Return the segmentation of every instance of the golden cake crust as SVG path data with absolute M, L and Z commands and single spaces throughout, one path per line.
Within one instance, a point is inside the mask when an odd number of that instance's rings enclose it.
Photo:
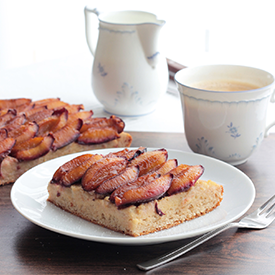
M 223 186 L 211 181 L 198 180 L 188 191 L 180 193 L 137 205 L 133 205 L 120 209 L 115 206 L 115 204 L 111 203 L 108 196 L 103 198 L 93 192 L 88 192 L 84 191 L 80 184 L 74 185 L 68 188 L 58 184 L 49 183 L 48 188 L 49 195 L 48 200 L 60 208 L 77 216 L 99 225 L 103 226 L 112 230 L 136 237 L 173 227 L 184 222 L 201 216 L 213 210 L 220 205 L 223 197 Z

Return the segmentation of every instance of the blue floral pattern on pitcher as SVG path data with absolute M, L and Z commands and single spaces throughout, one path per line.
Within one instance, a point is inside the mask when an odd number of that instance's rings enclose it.
M 98 71 L 101 76 L 105 77 L 107 74 L 107 73 L 104 68 L 101 64 L 102 63 L 98 63 Z
M 124 105 L 125 103 L 128 104 L 142 105 L 142 100 L 140 96 L 138 91 L 134 91 L 134 87 L 125 82 L 122 86 L 121 89 L 121 91 L 117 91 L 115 101 L 115 105 L 121 104 Z

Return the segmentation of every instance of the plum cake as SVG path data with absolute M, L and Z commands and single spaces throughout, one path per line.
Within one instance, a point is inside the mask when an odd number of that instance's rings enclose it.
M 48 201 L 60 208 L 91 222 L 134 237 L 151 233 L 169 228 L 203 215 L 213 210 L 220 205 L 223 197 L 223 186 L 209 180 L 200 179 L 205 169 L 200 165 L 178 164 L 177 159 L 169 159 L 167 149 L 160 149 L 151 151 L 143 147 L 137 149 L 127 148 L 106 154 L 93 154 L 87 153 L 69 160 L 57 169 L 48 185 Z
M 94 118 L 92 110 L 86 111 L 82 104 L 69 104 L 57 98 L 51 98 L 35 101 L 25 98 L 16 98 L 18 99 L 0 100 L 0 185 L 2 185 L 14 182 L 17 178 L 29 169 L 48 160 L 71 153 L 80 152 L 95 149 L 118 147 L 127 147 L 131 145 L 132 137 L 127 133 L 123 132 L 125 125 L 121 119 L 113 115 L 108 118 Z

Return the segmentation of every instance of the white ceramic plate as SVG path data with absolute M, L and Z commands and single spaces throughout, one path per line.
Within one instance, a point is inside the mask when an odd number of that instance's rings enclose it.
M 112 231 L 86 221 L 62 210 L 47 201 L 48 194 L 47 190 L 47 186 L 57 168 L 69 160 L 83 153 L 79 153 L 65 156 L 43 163 L 31 169 L 20 177 L 14 184 L 11 193 L 11 201 L 18 212 L 35 224 L 47 229 L 69 236 L 92 241 L 128 245 L 145 245 L 168 242 L 200 235 L 218 227 L 222 226 L 237 219 L 241 216 L 249 209 L 253 202 L 255 197 L 255 189 L 253 183 L 246 175 L 236 168 L 218 160 L 197 154 L 173 150 L 168 150 L 168 155 L 170 159 L 177 158 L 179 163 L 183 163 L 191 165 L 200 164 L 204 166 L 205 170 L 202 179 L 210 179 L 224 186 L 224 198 L 220 206 L 213 211 L 203 216 L 166 230 L 138 237 L 133 237 Z M 92 151 L 94 153 L 106 154 L 112 151 L 116 151 L 119 149 L 105 149 Z M 148 148 L 149 151 L 155 148 Z

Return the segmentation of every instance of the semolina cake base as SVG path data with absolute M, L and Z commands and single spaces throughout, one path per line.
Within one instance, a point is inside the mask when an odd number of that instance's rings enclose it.
M 132 205 L 122 209 L 118 209 L 114 204 L 110 202 L 108 196 L 103 198 L 93 192 L 88 192 L 84 191 L 79 183 L 70 187 L 65 187 L 61 185 L 49 183 L 48 188 L 49 195 L 48 200 L 60 208 L 84 219 L 112 230 L 126 234 L 134 237 L 151 233 L 172 227 L 205 214 L 211 211 L 221 204 L 223 196 L 223 186 L 219 185 L 212 181 L 198 180 L 195 185 L 191 187 L 188 191 L 179 193 L 171 196 L 166 196 L 160 199 L 138 205 Z

